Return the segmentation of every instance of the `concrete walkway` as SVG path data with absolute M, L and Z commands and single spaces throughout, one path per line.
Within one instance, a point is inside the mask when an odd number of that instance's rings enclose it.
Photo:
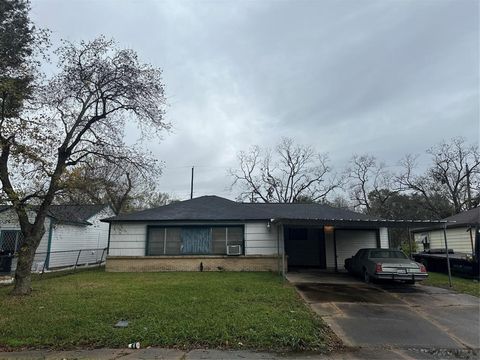
M 32 359 L 64 360 L 83 359 L 117 360 L 136 359 L 193 360 L 211 359 L 216 360 L 304 360 L 322 359 L 341 360 L 391 360 L 420 359 L 424 360 L 445 359 L 478 359 L 477 355 L 473 351 L 463 350 L 452 351 L 448 350 L 439 350 L 431 351 L 415 349 L 405 349 L 401 350 L 381 348 L 357 349 L 348 349 L 344 351 L 330 354 L 310 353 L 298 353 L 280 354 L 260 352 L 242 351 L 200 350 L 185 351 L 170 349 L 150 348 L 137 350 L 121 349 L 105 349 L 70 351 L 36 351 L 8 352 L 0 353 L 0 359 L 23 359 L 27 360 Z

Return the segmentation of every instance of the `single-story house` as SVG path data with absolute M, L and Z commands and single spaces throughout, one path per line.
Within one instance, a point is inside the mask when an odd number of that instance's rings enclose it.
M 45 223 L 45 232 L 36 251 L 32 271 L 39 271 L 55 269 L 73 266 L 77 264 L 89 264 L 96 263 L 106 256 L 106 250 L 108 243 L 108 224 L 99 220 L 110 217 L 115 214 L 109 205 L 51 205 Z M 14 271 L 16 267 L 16 260 L 15 255 L 22 244 L 23 238 L 16 213 L 10 206 L 0 206 L 0 254 L 7 255 L 14 255 L 10 271 Z M 34 217 L 34 209 L 28 215 Z
M 361 248 L 389 248 L 388 227 L 398 224 L 410 226 L 415 223 L 398 222 L 372 218 L 366 215 L 321 204 L 309 204 L 241 203 L 215 196 L 203 196 L 160 207 L 118 216 L 103 220 L 110 224 L 109 247 L 106 266 L 107 271 L 197 271 L 201 270 L 262 271 L 284 271 L 296 267 L 343 270 L 345 259 L 353 255 Z
M 454 253 L 475 254 L 478 248 L 480 224 L 480 206 L 473 209 L 448 217 L 442 220 L 446 221 L 445 226 L 448 243 L 448 248 L 453 250 Z M 444 231 L 443 227 L 434 226 L 430 227 L 419 228 L 412 230 L 418 251 L 425 251 L 437 249 L 445 249 Z

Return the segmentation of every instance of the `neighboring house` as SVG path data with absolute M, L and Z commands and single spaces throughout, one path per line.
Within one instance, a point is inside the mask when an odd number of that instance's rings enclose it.
M 103 249 L 107 248 L 108 240 L 108 225 L 99 220 L 115 215 L 109 205 L 52 205 L 45 221 L 45 232 L 36 251 L 32 271 L 38 271 L 68 267 L 78 264 L 89 264 L 101 261 Z M 21 246 L 23 239 L 16 214 L 10 206 L 2 206 L 0 210 L 0 252 L 4 254 L 16 254 Z M 14 258 L 11 271 L 16 268 L 16 259 Z M 31 211 L 29 216 L 33 217 L 35 212 Z
M 446 232 L 448 247 L 456 253 L 474 254 L 478 246 L 478 242 L 480 225 L 480 207 L 463 212 L 444 219 L 443 220 L 449 222 L 446 225 Z M 432 227 L 421 228 L 413 230 L 415 242 L 417 243 L 417 251 L 424 251 L 439 249 L 445 249 L 445 244 L 444 231 L 443 227 L 436 226 Z
M 197 271 L 201 270 L 262 271 L 285 271 L 289 268 L 301 267 L 344 270 L 344 259 L 355 254 L 359 248 L 389 248 L 387 225 L 392 225 L 393 221 L 375 219 L 363 214 L 319 204 L 265 204 L 239 203 L 215 196 L 204 196 L 152 209 L 126 214 L 103 220 L 110 224 L 109 250 L 106 267 L 107 271 Z

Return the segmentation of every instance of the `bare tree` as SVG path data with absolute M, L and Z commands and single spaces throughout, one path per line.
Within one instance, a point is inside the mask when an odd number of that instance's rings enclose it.
M 137 210 L 141 210 L 145 209 L 154 208 L 167 205 L 173 203 L 181 201 L 171 195 L 171 194 L 159 191 L 155 192 L 148 195 L 148 197 L 146 193 L 143 194 L 144 196 L 137 198 L 134 205 Z
M 239 169 L 230 169 L 229 172 L 234 180 L 232 186 L 238 186 L 242 189 L 238 200 L 248 200 L 252 202 L 268 202 L 290 203 L 308 199 L 313 202 L 324 201 L 333 190 L 340 186 L 340 182 L 332 173 L 328 163 L 328 155 L 317 153 L 312 147 L 308 146 L 295 145 L 292 139 L 283 138 L 274 151 L 263 150 L 258 146 L 253 147 L 248 153 L 243 151 L 238 154 Z
M 56 202 L 61 203 L 71 203 L 84 204 L 88 203 L 99 204 L 109 204 L 116 214 L 135 210 L 141 207 L 140 203 L 144 203 L 149 196 L 156 195 L 157 178 L 161 175 L 161 169 L 156 159 L 149 157 L 145 157 L 145 163 L 134 163 L 121 161 L 111 162 L 106 159 L 101 159 L 83 164 L 72 169 L 66 173 L 63 189 L 58 195 Z
M 359 210 L 363 210 L 367 213 L 371 213 L 371 201 L 374 200 L 378 204 L 379 202 L 383 204 L 387 201 L 389 197 L 397 191 L 393 189 L 393 174 L 387 170 L 384 163 L 379 162 L 374 156 L 367 154 L 362 155 L 355 155 L 351 158 L 349 166 L 346 171 L 346 176 L 348 180 L 347 186 L 351 200 L 355 209 Z
M 147 64 L 140 63 L 135 52 L 127 49 L 117 49 L 112 41 L 99 38 L 90 42 L 82 42 L 78 45 L 67 42 L 57 50 L 59 72 L 42 86 L 37 87 L 29 110 L 25 110 L 18 116 L 8 117 L 4 113 L 0 119 L 0 179 L 9 202 L 17 214 L 25 241 L 19 251 L 13 294 L 28 294 L 31 290 L 31 267 L 35 252 L 45 231 L 44 224 L 48 209 L 62 187 L 66 171 L 92 159 L 107 159 L 113 163 L 120 161 L 134 165 L 144 163 L 145 153 L 140 147 L 124 144 L 123 131 L 126 122 L 136 121 L 143 136 L 155 136 L 168 127 L 164 120 L 164 89 L 161 79 L 161 71 Z M 29 204 L 36 204 L 34 215 L 29 212 Z
M 452 209 L 452 213 L 457 213 L 480 205 L 480 158 L 478 145 L 468 145 L 464 138 L 454 138 L 449 142 L 444 141 L 426 151 L 431 156 L 432 162 L 430 166 L 424 174 L 417 175 L 415 172 L 417 167 L 417 156 L 407 155 L 402 161 L 403 170 L 396 181 L 406 190 L 422 195 L 431 210 L 437 210 L 435 199 L 439 197 L 447 199 L 451 205 Z

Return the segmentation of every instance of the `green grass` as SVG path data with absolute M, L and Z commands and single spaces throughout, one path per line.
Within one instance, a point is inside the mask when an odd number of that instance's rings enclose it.
M 9 349 L 46 347 L 60 349 L 103 347 L 124 347 L 132 341 L 141 341 L 142 347 L 149 346 L 191 348 L 205 347 L 214 348 L 243 348 L 265 350 L 322 350 L 334 345 L 337 341 L 327 326 L 307 308 L 290 285 L 284 283 L 280 277 L 270 273 L 108 273 L 98 270 L 82 272 L 65 276 L 45 278 L 34 282 L 34 290 L 31 296 L 21 297 L 8 296 L 12 286 L 0 288 L 0 347 Z M 121 318 L 129 321 L 128 328 L 118 329 L 113 326 Z
M 480 297 L 480 283 L 476 280 L 452 276 L 452 289 L 458 292 L 472 295 Z M 425 285 L 434 286 L 450 289 L 449 284 L 448 275 L 440 273 L 429 272 L 429 276 L 427 280 L 421 282 Z

